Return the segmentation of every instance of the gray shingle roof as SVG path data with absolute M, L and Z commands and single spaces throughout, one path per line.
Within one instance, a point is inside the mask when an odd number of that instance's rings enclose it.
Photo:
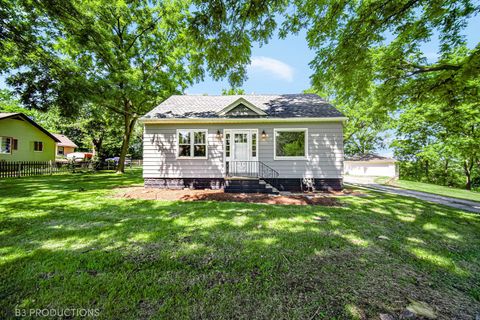
M 269 118 L 293 118 L 297 117 L 308 118 L 339 117 L 344 117 L 344 115 L 323 99 L 315 94 L 284 94 L 280 95 L 240 95 L 218 96 L 203 96 L 173 95 L 152 110 L 142 118 L 147 119 L 178 118 L 219 118 L 218 112 L 233 103 L 240 98 L 243 98 L 265 112 Z

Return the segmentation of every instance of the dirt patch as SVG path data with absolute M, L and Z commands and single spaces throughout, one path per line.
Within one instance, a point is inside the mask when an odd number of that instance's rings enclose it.
M 334 197 L 338 194 L 309 193 L 304 195 L 300 194 L 284 195 L 251 194 L 239 193 L 224 193 L 223 190 L 181 190 L 159 189 L 147 189 L 142 187 L 121 188 L 115 196 L 119 198 L 151 200 L 190 201 L 218 201 L 233 202 L 256 203 L 261 203 L 279 205 L 311 205 L 334 206 L 339 206 L 340 202 Z
M 237 194 L 223 193 L 198 194 L 194 195 L 186 195 L 180 199 L 182 200 L 189 201 L 231 201 L 236 202 L 259 203 L 286 205 L 312 205 L 335 206 L 340 204 L 335 198 L 328 196 L 317 196 L 311 197 L 303 195 L 277 195 L 255 194 L 247 194 L 241 193 Z

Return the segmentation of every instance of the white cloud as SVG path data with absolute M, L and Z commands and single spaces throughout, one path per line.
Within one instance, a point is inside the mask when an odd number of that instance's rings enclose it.
M 255 56 L 257 57 L 252 57 L 251 62 L 250 69 L 256 69 L 269 72 L 281 79 L 292 83 L 293 79 L 294 69 L 289 65 L 279 60 L 267 57 L 261 56 Z

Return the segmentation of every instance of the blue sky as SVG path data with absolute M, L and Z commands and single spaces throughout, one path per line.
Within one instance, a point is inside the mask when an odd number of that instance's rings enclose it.
M 266 93 L 299 93 L 310 87 L 310 80 L 311 70 L 308 64 L 314 57 L 314 52 L 308 48 L 305 38 L 305 32 L 302 32 L 298 35 L 292 35 L 284 39 L 273 39 L 267 44 L 261 47 L 257 45 L 253 46 L 252 51 L 251 64 L 248 70 L 248 78 L 242 87 L 248 94 L 255 93 L 259 94 Z M 221 94 L 222 89 L 228 89 L 229 85 L 227 81 L 214 82 L 209 76 L 204 82 L 196 84 L 186 90 L 186 94 Z

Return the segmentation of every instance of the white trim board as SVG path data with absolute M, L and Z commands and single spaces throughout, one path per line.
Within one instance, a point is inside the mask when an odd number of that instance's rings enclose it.
M 208 159 L 208 145 L 209 141 L 208 136 L 208 129 L 186 129 L 178 128 L 177 130 L 176 128 L 175 145 L 175 156 L 177 160 L 182 160 L 186 159 L 195 160 L 203 160 Z M 178 155 L 179 151 L 179 133 L 180 131 L 192 133 L 197 132 L 204 132 L 205 134 L 205 156 L 200 157 L 190 156 L 180 156 Z M 190 145 L 191 147 L 194 147 L 194 134 L 192 134 L 190 138 L 191 138 Z M 191 150 L 191 155 L 193 152 L 193 148 Z
M 158 118 L 154 119 L 142 118 L 139 121 L 145 124 L 172 124 L 183 123 L 194 124 L 229 123 L 227 124 L 236 123 L 294 123 L 317 122 L 344 122 L 349 119 L 345 117 L 334 117 L 312 118 L 298 118 Z

